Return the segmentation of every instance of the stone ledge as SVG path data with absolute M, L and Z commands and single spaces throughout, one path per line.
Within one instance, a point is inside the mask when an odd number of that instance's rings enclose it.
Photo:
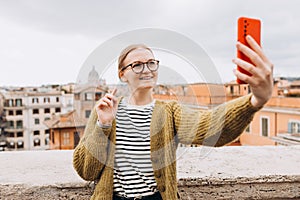
M 300 176 L 292 177 L 271 176 L 273 177 L 260 177 L 252 180 L 242 180 L 245 178 L 241 178 L 242 181 L 238 181 L 234 179 L 220 180 L 212 178 L 191 179 L 193 178 L 180 179 L 178 182 L 178 188 L 182 199 L 185 200 L 197 199 L 201 200 L 208 199 L 234 199 L 238 200 L 243 199 L 300 199 Z M 13 184 L 0 185 L 0 192 L 1 196 L 0 199 L 11 200 L 19 199 L 26 200 L 36 199 L 47 200 L 51 199 L 60 200 L 64 200 L 68 199 L 73 200 L 89 200 L 92 194 L 94 186 L 90 181 L 86 183 L 66 183 L 59 185 L 38 186 Z
M 180 193 L 183 199 L 300 199 L 300 146 L 293 146 L 289 147 L 236 147 L 204 148 L 200 147 L 194 148 L 179 148 L 178 153 L 178 184 Z M 0 199 L 20 199 L 24 200 L 35 199 L 47 200 L 52 199 L 65 199 L 82 200 L 89 199 L 93 189 L 93 184 L 82 180 L 73 169 L 72 164 L 72 155 L 73 151 L 25 151 L 21 152 L 0 152 Z
M 273 175 L 271 176 L 265 176 L 246 178 L 247 177 L 226 178 L 213 178 L 215 177 L 207 178 L 182 178 L 178 180 L 178 186 L 202 186 L 213 185 L 218 186 L 232 184 L 241 184 L 239 185 L 246 184 L 259 184 L 263 183 L 267 184 L 280 183 L 300 183 L 300 175 L 290 176 L 286 176 L 278 175 L 280 176 Z

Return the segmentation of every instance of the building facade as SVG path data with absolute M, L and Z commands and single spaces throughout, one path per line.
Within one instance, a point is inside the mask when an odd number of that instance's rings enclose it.
M 85 118 L 83 119 L 79 118 L 79 117 L 75 111 L 76 110 L 74 110 L 67 113 L 58 115 L 53 115 L 51 119 L 45 121 L 44 124 L 48 127 L 50 134 L 50 148 L 48 149 L 54 150 L 58 150 L 56 149 L 63 150 L 74 149 L 78 144 L 80 139 L 83 135 L 86 122 Z
M 7 123 L 5 128 L 8 144 L 8 150 L 40 150 L 49 149 L 49 130 L 43 123 L 45 120 L 50 119 L 53 114 L 66 112 L 73 109 L 73 95 L 64 93 L 63 91 L 58 91 L 47 88 L 22 88 L 20 89 L 14 89 L 8 90 L 2 93 L 5 99 L 4 106 L 5 119 Z
M 292 82 L 293 84 L 289 83 L 286 79 L 282 80 L 274 80 L 274 89 L 272 95 L 272 97 L 262 109 L 255 114 L 254 118 L 250 124 L 245 130 L 241 136 L 240 141 L 241 145 L 291 145 L 300 144 L 300 95 L 300 91 L 290 90 L 290 85 L 298 85 L 298 82 Z M 250 89 L 248 85 L 240 85 L 233 82 L 225 85 L 228 100 L 242 96 L 250 92 Z M 295 97 L 286 96 L 292 92 Z

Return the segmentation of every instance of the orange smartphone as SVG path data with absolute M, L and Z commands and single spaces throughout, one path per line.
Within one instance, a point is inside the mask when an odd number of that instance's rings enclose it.
M 249 35 L 254 38 L 256 42 L 260 45 L 261 45 L 261 21 L 258 19 L 244 17 L 240 17 L 239 19 L 238 17 L 238 41 L 247 46 L 249 46 L 247 42 L 245 37 L 248 35 Z M 237 51 L 237 57 L 243 60 L 252 64 L 253 64 L 249 58 L 241 52 L 239 51 Z M 250 76 L 252 75 L 249 72 L 238 66 L 237 65 L 237 69 L 241 72 Z M 245 84 L 246 83 L 242 81 L 238 79 L 237 78 L 237 83 L 241 84 Z

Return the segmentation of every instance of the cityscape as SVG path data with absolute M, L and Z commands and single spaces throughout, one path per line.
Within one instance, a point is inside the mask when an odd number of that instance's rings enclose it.
M 38 87 L 4 87 L 0 88 L 0 151 L 46 150 L 58 150 L 74 149 L 78 143 L 84 132 L 85 125 L 96 102 L 106 93 L 117 87 L 118 89 L 117 96 L 124 96 L 128 93 L 125 85 L 112 85 L 106 84 L 106 81 L 100 78 L 96 70 L 93 68 L 88 75 L 87 82 L 79 85 L 74 83 L 59 85 L 45 85 Z M 254 146 L 269 145 L 275 146 L 280 145 L 288 146 L 300 144 L 300 79 L 290 78 L 278 77 L 274 79 L 274 89 L 272 98 L 269 101 L 255 116 L 252 122 L 246 129 L 239 139 L 228 145 Z M 194 109 L 209 109 L 230 100 L 247 94 L 251 92 L 248 85 L 240 85 L 234 81 L 224 84 L 219 84 L 199 83 L 172 85 L 157 85 L 153 92 L 156 99 L 163 100 L 176 100 Z

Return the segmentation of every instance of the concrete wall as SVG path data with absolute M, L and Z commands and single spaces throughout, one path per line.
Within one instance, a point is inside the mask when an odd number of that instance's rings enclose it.
M 245 146 L 240 147 L 232 146 L 217 148 L 205 148 L 201 147 L 189 148 L 179 148 L 177 156 L 178 170 L 178 184 L 180 193 L 183 199 L 300 199 L 300 146 L 288 146 L 290 147 L 278 146 L 251 147 Z M 68 199 L 79 200 L 88 199 L 92 193 L 93 187 L 92 183 L 81 180 L 73 169 L 72 164 L 72 155 L 73 151 L 34 151 L 12 152 L 0 152 L 0 199 L 6 199 L 8 200 L 19 199 L 27 200 L 32 199 Z

